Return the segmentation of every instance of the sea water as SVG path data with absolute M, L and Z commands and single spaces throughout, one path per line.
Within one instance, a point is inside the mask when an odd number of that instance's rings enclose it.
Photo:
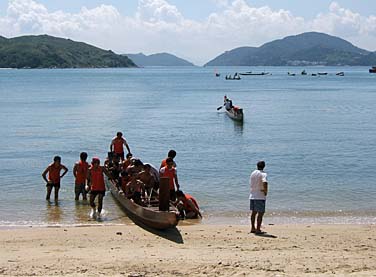
M 0 226 L 69 225 L 98 224 L 89 218 L 90 208 L 86 202 L 74 202 L 74 180 L 71 170 L 81 151 L 87 151 L 90 158 L 98 155 L 103 163 L 112 138 L 118 131 L 122 131 L 134 155 L 158 167 L 170 148 L 177 151 L 176 163 L 179 182 L 182 190 L 196 196 L 207 222 L 247 222 L 249 209 L 249 176 L 259 160 L 265 160 L 269 184 L 266 220 L 270 222 L 323 222 L 346 223 L 376 223 L 376 74 L 369 74 L 367 67 L 218 67 L 150 67 L 134 69 L 106 69 L 0 70 Z M 60 155 L 69 172 L 62 180 L 59 203 L 45 201 L 45 183 L 40 175 L 55 155 Z M 105 215 L 101 221 L 110 224 L 130 223 L 108 193 L 104 200 Z M 227 117 L 223 110 L 216 111 L 223 103 L 224 94 L 244 110 L 244 123 L 240 124 Z M 266 71 L 272 74 L 262 76 L 243 76 L 241 80 L 225 80 L 225 75 L 252 70 L 256 72 Z M 311 76 L 311 73 L 328 72 L 327 76 Z M 295 72 L 297 76 L 288 76 L 286 72 Z M 305 76 L 299 74 L 304 69 L 309 73 Z M 335 76 L 340 71 L 345 72 L 345 76 Z M 215 72 L 221 73 L 221 77 L 215 77 Z

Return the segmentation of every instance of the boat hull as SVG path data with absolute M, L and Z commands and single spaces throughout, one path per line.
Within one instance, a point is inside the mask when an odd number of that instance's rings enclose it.
M 242 122 L 244 117 L 243 114 L 243 110 L 241 109 L 238 110 L 238 113 L 235 113 L 233 109 L 229 110 L 226 110 L 226 114 L 232 119 L 236 121 Z
M 126 197 L 123 193 L 118 190 L 113 182 L 109 180 L 106 181 L 106 186 L 120 206 L 133 221 L 142 223 L 148 227 L 161 230 L 167 229 L 175 227 L 178 223 L 179 219 L 178 218 L 177 210 L 174 208 L 170 211 L 159 211 L 157 207 L 144 207 L 139 205 L 135 203 L 131 200 Z

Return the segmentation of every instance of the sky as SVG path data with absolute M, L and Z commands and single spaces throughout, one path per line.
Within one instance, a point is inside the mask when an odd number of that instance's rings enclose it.
M 110 49 L 117 53 L 140 53 L 149 54 L 167 52 L 188 60 L 198 65 L 202 65 L 224 52 L 242 46 L 259 46 L 273 40 L 310 31 L 322 32 L 343 38 L 357 46 L 372 51 L 376 51 L 376 0 L 337 0 L 333 1 L 319 0 L 312 1 L 292 0 L 63 0 L 0 0 L 0 35 L 8 38 L 17 36 L 46 34 L 85 42 L 106 49 Z

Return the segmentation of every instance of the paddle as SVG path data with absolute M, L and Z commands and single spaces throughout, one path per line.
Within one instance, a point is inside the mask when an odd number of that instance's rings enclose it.
M 222 109 L 223 105 L 221 107 L 220 105 L 217 109 L 217 111 L 221 109 Z

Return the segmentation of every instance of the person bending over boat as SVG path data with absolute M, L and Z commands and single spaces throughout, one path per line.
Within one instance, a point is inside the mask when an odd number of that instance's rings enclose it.
M 93 218 L 97 215 L 101 216 L 100 215 L 102 210 L 103 204 L 103 197 L 105 196 L 106 186 L 105 188 L 104 173 L 109 179 L 113 179 L 111 175 L 104 166 L 100 166 L 100 159 L 95 156 L 92 160 L 91 165 L 89 169 L 88 176 L 88 182 L 90 189 L 90 205 L 92 209 L 92 213 L 91 214 Z M 96 211 L 95 200 L 98 195 L 98 207 Z
M 122 161 L 124 160 L 124 150 L 123 146 L 125 145 L 127 149 L 128 153 L 131 153 L 128 145 L 126 140 L 123 137 L 123 136 L 122 132 L 117 132 L 117 133 L 116 137 L 113 138 L 110 145 L 110 151 L 113 152 L 119 156 Z
M 176 199 L 176 190 L 179 190 L 180 186 L 178 182 L 177 171 L 175 167 L 173 167 L 174 163 L 172 157 L 171 159 L 170 157 L 166 159 L 166 166 L 161 168 L 160 171 L 160 177 L 170 178 L 169 179 L 170 199 L 171 201 L 175 201 Z M 176 189 L 175 191 L 175 187 L 176 185 Z
M 177 153 L 176 152 L 175 150 L 169 150 L 168 155 L 166 159 L 162 160 L 160 167 L 160 169 L 166 166 L 167 165 L 166 162 L 167 158 L 171 158 L 173 159 L 175 158 Z M 176 169 L 177 166 L 175 162 L 176 161 L 173 161 L 173 165 Z
M 74 166 L 73 170 L 73 174 L 75 178 L 75 201 L 79 200 L 80 193 L 81 195 L 82 193 L 83 200 L 87 200 L 87 193 L 85 188 L 86 184 L 87 176 L 88 174 L 89 164 L 86 162 L 88 155 L 86 152 L 82 152 L 81 154 L 80 152 L 80 161 L 77 161 Z
M 139 174 L 135 171 L 131 170 L 129 174 L 131 179 L 126 186 L 125 195 L 127 198 L 132 199 L 135 203 L 139 205 L 143 205 L 142 198 L 146 197 L 145 196 L 145 184 L 141 181 L 137 179 Z
M 143 170 L 139 173 L 138 174 L 138 179 L 142 182 L 144 183 L 147 195 L 151 196 L 152 194 L 152 192 L 155 196 L 157 189 L 158 191 L 158 179 L 153 174 L 151 170 L 151 165 L 149 164 L 144 164 L 143 166 Z M 152 191 L 155 190 L 155 193 Z
M 197 201 L 190 195 L 186 193 L 184 193 L 180 190 L 178 190 L 177 192 L 176 190 L 177 202 L 177 207 L 180 212 L 181 217 L 183 218 L 190 219 L 194 219 L 200 217 L 202 218 Z
M 60 181 L 68 171 L 68 169 L 62 164 L 61 163 L 61 157 L 59 156 L 55 156 L 53 160 L 53 163 L 49 164 L 42 174 L 43 179 L 46 181 L 47 194 L 46 195 L 46 200 L 50 200 L 50 196 L 52 191 L 52 188 L 54 188 L 54 200 L 57 201 L 58 199 L 58 194 L 60 187 Z M 63 169 L 63 172 L 60 176 L 60 174 Z M 47 176 L 47 172 L 48 174 L 48 179 Z

